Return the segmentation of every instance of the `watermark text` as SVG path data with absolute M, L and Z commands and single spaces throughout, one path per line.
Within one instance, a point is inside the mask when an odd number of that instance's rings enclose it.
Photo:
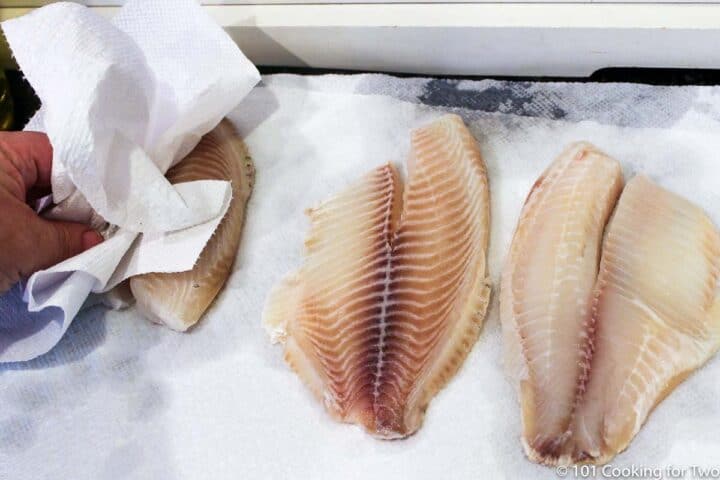
M 697 465 L 679 466 L 672 465 L 664 466 L 638 465 L 616 465 L 608 464 L 603 466 L 593 465 L 581 465 L 559 466 L 554 469 L 559 478 L 595 478 L 618 479 L 647 480 L 720 480 L 720 465 L 716 466 Z

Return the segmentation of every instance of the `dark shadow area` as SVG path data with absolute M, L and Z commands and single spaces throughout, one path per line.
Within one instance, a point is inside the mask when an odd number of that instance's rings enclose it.
M 606 68 L 598 70 L 588 77 L 532 77 L 486 76 L 431 75 L 384 71 L 318 69 L 305 66 L 297 67 L 257 66 L 262 74 L 288 73 L 303 75 L 378 73 L 395 76 L 399 78 L 420 77 L 449 81 L 456 80 L 479 80 L 488 79 L 524 82 L 563 82 L 582 83 L 587 82 L 610 83 L 616 82 L 674 86 L 701 85 L 707 86 L 720 85 L 720 69 L 637 68 Z M 6 74 L 14 106 L 15 119 L 12 129 L 20 131 L 40 106 L 40 102 L 21 72 L 7 69 Z M 240 42 L 248 39 L 242 39 L 243 31 L 230 30 L 229 33 L 235 41 Z M 288 63 L 303 63 L 292 52 L 286 51 Z M 262 40 L 272 47 L 277 48 L 277 42 L 264 34 Z
M 686 69 L 664 68 L 624 68 L 615 67 L 600 69 L 588 77 L 566 77 L 544 76 L 539 77 L 527 76 L 478 76 L 456 75 L 432 75 L 385 71 L 318 69 L 302 67 L 285 67 L 262 66 L 258 67 L 262 74 L 287 73 L 305 75 L 342 74 L 374 73 L 387 74 L 401 78 L 418 77 L 451 80 L 481 80 L 486 79 L 516 81 L 537 82 L 596 82 L 603 83 L 616 82 L 639 83 L 658 85 L 720 85 L 720 69 Z
M 20 131 L 40 106 L 40 101 L 35 94 L 31 86 L 20 72 L 16 70 L 6 70 L 6 76 L 13 105 L 14 113 L 14 120 L 12 129 Z

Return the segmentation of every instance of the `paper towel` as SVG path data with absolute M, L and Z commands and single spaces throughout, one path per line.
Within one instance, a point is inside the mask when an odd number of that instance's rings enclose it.
M 208 314 L 190 335 L 180 335 L 147 323 L 134 308 L 119 312 L 95 308 L 82 311 L 61 343 L 47 355 L 24 364 L 0 366 L 0 478 L 26 480 L 39 478 L 192 480 L 199 479 L 446 479 L 558 479 L 555 470 L 526 461 L 520 443 L 520 412 L 513 384 L 504 375 L 496 293 L 500 270 L 522 203 L 533 182 L 566 143 L 581 139 L 592 141 L 622 162 L 627 177 L 638 171 L 701 206 L 720 225 L 717 156 L 720 124 L 710 111 L 718 108 L 718 88 L 664 88 L 635 85 L 576 85 L 503 82 L 463 83 L 462 96 L 448 81 L 448 105 L 463 97 L 480 105 L 504 91 L 502 103 L 516 104 L 524 116 L 448 108 L 431 88 L 446 88 L 433 79 L 408 80 L 425 99 L 432 95 L 433 106 L 398 101 L 388 96 L 338 93 L 323 79 L 296 77 L 297 85 L 312 83 L 316 89 L 256 88 L 230 116 L 246 139 L 258 172 L 234 273 Z M 359 428 L 334 422 L 282 359 L 282 348 L 271 344 L 260 322 L 268 290 L 283 276 L 300 265 L 308 222 L 303 210 L 327 198 L 373 168 L 390 160 L 403 166 L 409 147 L 409 130 L 449 111 L 460 114 L 470 126 L 487 161 L 492 203 L 492 235 L 488 263 L 496 294 L 480 337 L 460 371 L 430 404 L 423 427 L 409 439 L 391 442 L 375 440 Z M 720 447 L 720 358 L 715 358 L 683 383 L 659 405 L 628 449 L 611 463 L 616 466 L 713 465 Z M 407 81 L 378 76 L 348 77 L 361 90 Z M 558 120 L 556 106 L 565 105 L 565 117 L 578 121 Z M 596 108 L 583 111 L 578 107 L 594 100 Z M 586 103 L 572 101 L 581 93 Z
M 0 362 L 27 360 L 45 352 L 59 340 L 90 292 L 102 292 L 131 276 L 143 273 L 183 271 L 191 268 L 228 207 L 232 193 L 228 182 L 207 180 L 172 185 L 163 177 L 168 168 L 186 155 L 259 81 L 259 73 L 222 29 L 193 0 L 130 0 L 111 21 L 75 3 L 55 3 L 1 25 L 21 69 L 40 98 L 43 106 L 27 128 L 46 131 L 53 146 L 52 194 L 56 206 L 45 214 L 49 218 L 89 223 L 96 227 L 106 222 L 119 228 L 104 244 L 30 277 L 24 296 L 30 312 L 53 311 L 43 326 L 29 335 L 19 320 L 0 331 Z

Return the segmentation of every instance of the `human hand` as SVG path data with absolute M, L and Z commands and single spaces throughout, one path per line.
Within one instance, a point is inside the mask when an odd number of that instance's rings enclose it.
M 0 132 L 0 295 L 6 291 L 22 278 L 26 278 L 36 271 L 49 267 L 101 243 L 103 239 L 98 233 L 86 225 L 74 223 L 50 221 L 40 218 L 26 202 L 35 199 L 44 190 L 49 192 L 52 160 L 52 148 L 46 135 L 38 132 Z

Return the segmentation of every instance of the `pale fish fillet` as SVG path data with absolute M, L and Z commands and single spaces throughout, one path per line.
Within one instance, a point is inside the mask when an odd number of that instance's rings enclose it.
M 408 436 L 419 428 L 430 400 L 456 372 L 479 335 L 490 292 L 486 263 L 489 229 L 489 193 L 485 166 L 476 142 L 459 117 L 450 114 L 412 133 L 408 183 L 403 194 L 396 170 L 390 165 L 382 166 L 309 213 L 311 229 L 306 241 L 306 261 L 299 271 L 285 278 L 273 291 L 267 303 L 263 322 L 274 338 L 285 343 L 285 359 L 337 420 L 363 425 L 368 432 L 382 439 Z
M 500 298 L 506 365 L 518 385 L 523 423 L 522 439 L 527 455 L 534 461 L 545 462 L 563 449 L 570 436 L 573 415 L 583 377 L 587 375 L 590 359 L 586 348 L 587 328 L 592 293 L 597 274 L 604 228 L 623 185 L 622 171 L 619 163 L 586 143 L 577 143 L 568 147 L 550 166 L 533 186 L 521 214 L 503 274 Z
M 582 403 L 578 407 L 572 454 L 572 461 L 605 463 L 628 446 L 653 408 L 693 371 L 706 362 L 720 348 L 720 303 L 717 296 L 718 277 L 720 270 L 720 237 L 717 230 L 702 210 L 688 201 L 659 187 L 646 178 L 639 175 L 630 181 L 623 192 L 604 241 L 599 277 L 594 291 L 592 320 L 588 330 L 593 346 L 592 364 Z
M 529 458 L 543 464 L 605 463 L 627 447 L 653 408 L 686 376 L 705 362 L 720 347 L 720 304 L 717 300 L 720 251 L 720 236 L 705 214 L 693 204 L 655 185 L 643 176 L 630 181 L 617 202 L 622 183 L 619 164 L 585 144 L 571 146 L 548 170 L 531 190 L 514 238 L 501 286 L 501 312 L 507 361 L 518 382 L 523 420 L 522 443 Z M 617 206 L 606 229 L 605 225 L 616 202 Z M 600 249 L 604 228 L 607 232 Z
M 192 152 L 178 164 L 169 170 L 166 176 L 172 184 L 201 180 L 225 180 L 231 182 L 233 198 L 226 214 L 201 254 L 192 270 L 175 273 L 152 273 L 130 278 L 130 287 L 141 312 L 152 321 L 163 324 L 174 330 L 185 331 L 199 320 L 221 290 L 231 271 L 239 246 L 245 213 L 246 204 L 251 192 L 254 178 L 253 164 L 243 141 L 229 121 L 223 120 L 217 127 L 204 136 Z

